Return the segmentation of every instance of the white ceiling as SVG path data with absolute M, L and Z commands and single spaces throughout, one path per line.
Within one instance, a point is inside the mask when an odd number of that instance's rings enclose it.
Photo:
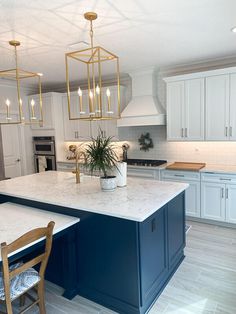
M 83 17 L 84 12 L 91 10 L 97 12 L 99 17 L 94 23 L 94 29 L 95 43 L 100 45 L 120 56 L 121 72 L 128 72 L 133 69 L 148 66 L 166 67 L 212 59 L 236 56 L 236 35 L 229 30 L 236 25 L 236 0 L 230 0 L 83 0 L 0 0 L 0 69 L 14 67 L 12 48 L 8 46 L 8 41 L 12 39 L 20 40 L 22 44 L 19 50 L 20 65 L 25 69 L 44 73 L 43 81 L 47 83 L 65 82 L 65 71 L 64 58 L 66 52 L 76 50 L 81 47 L 68 48 L 70 44 L 81 41 L 89 41 L 88 24 Z

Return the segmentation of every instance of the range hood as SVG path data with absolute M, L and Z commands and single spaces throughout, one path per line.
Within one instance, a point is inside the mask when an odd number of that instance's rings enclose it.
M 166 125 L 166 118 L 165 111 L 158 100 L 156 91 L 157 87 L 157 76 L 153 68 L 151 70 L 150 68 L 145 70 L 129 73 L 132 79 L 132 98 L 131 100 L 121 114 L 121 119 L 118 119 L 117 122 L 118 127 L 135 126 L 158 125 Z

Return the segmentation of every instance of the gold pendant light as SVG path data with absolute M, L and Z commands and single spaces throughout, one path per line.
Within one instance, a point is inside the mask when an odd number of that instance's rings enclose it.
M 0 124 L 38 124 L 42 125 L 43 121 L 42 101 L 41 78 L 42 74 L 23 70 L 19 68 L 18 64 L 17 47 L 20 46 L 20 42 L 15 40 L 11 40 L 8 44 L 14 47 L 15 59 L 15 69 L 4 70 L 0 71 L 0 78 L 10 80 L 15 83 L 15 90 L 11 89 L 11 95 L 1 95 L 0 104 L 1 112 L 6 112 L 4 113 L 0 115 Z M 39 96 L 37 102 L 34 98 L 26 97 L 22 98 L 21 93 L 21 83 L 24 81 L 32 84 L 36 80 L 38 92 L 37 92 Z M 10 85 L 13 86 L 13 83 Z
M 71 52 L 65 55 L 66 69 L 67 97 L 68 95 L 68 111 L 70 120 L 97 120 L 120 119 L 120 89 L 119 66 L 119 57 L 100 46 L 94 46 L 93 39 L 93 21 L 97 19 L 97 14 L 93 12 L 88 12 L 84 14 L 84 18 L 90 22 L 90 31 L 91 47 L 83 50 Z M 115 83 L 114 88 L 108 88 L 104 86 L 104 70 L 107 73 L 115 73 Z M 70 74 L 74 71 L 78 77 L 78 89 L 77 93 L 71 94 L 70 81 Z M 80 86 L 84 81 L 86 77 L 86 87 L 84 91 Z M 73 67 L 68 63 L 72 64 L 73 61 Z

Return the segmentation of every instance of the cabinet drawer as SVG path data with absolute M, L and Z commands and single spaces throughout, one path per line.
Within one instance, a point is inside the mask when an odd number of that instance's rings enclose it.
M 213 173 L 209 173 L 205 172 L 207 173 L 201 173 L 201 180 L 205 182 L 225 183 L 227 183 L 236 184 L 236 175 L 229 174 L 225 174 Z
M 75 169 L 75 163 L 62 163 L 58 162 L 57 165 L 57 170 L 60 171 L 71 171 Z
M 148 169 L 147 170 L 145 169 L 129 168 L 128 166 L 127 172 L 128 176 L 136 177 L 140 177 L 149 179 L 153 179 L 153 180 L 157 178 L 158 180 L 158 172 L 156 175 L 156 170 Z
M 180 179 L 189 180 L 200 181 L 200 173 L 198 172 L 184 171 L 166 170 L 162 170 L 161 173 L 161 179 L 164 180 L 168 179 L 169 180 L 182 180 Z

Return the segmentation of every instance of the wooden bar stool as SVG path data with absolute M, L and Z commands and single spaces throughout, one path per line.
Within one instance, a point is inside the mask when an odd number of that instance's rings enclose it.
M 30 296 L 31 301 L 34 301 L 22 311 L 19 313 L 24 313 L 35 305 L 38 304 L 40 310 L 40 314 L 46 314 L 44 298 L 44 276 L 52 245 L 52 234 L 55 223 L 52 220 L 47 227 L 35 229 L 26 233 L 16 240 L 9 244 L 3 243 L 1 245 L 2 267 L 3 273 L 0 272 L 0 302 L 6 305 L 7 314 L 12 314 L 12 301 L 25 295 L 31 289 L 37 287 L 37 299 Z M 8 255 L 11 253 L 23 248 L 28 245 L 40 239 L 46 237 L 46 241 L 44 251 L 43 253 L 24 263 L 22 262 L 9 266 Z M 39 273 L 32 267 L 40 263 Z

